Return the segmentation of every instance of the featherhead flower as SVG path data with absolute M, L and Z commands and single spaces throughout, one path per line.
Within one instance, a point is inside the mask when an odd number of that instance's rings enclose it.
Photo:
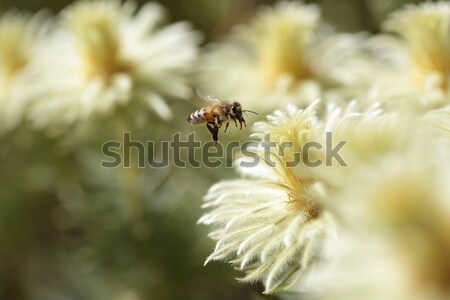
M 0 45 L 0 55 L 2 86 L 3 88 L 14 74 L 25 66 L 29 60 L 31 55 L 31 51 L 33 44 L 35 27 L 33 27 L 35 24 L 31 22 L 26 22 L 31 18 L 15 13 L 3 15 L 0 21 L 0 37 L 2 42 Z
M 277 82 L 281 76 L 286 75 L 299 80 L 305 79 L 311 76 L 309 68 L 305 59 L 307 46 L 311 43 L 315 30 L 319 23 L 319 12 L 315 6 L 308 6 L 293 2 L 281 2 L 273 9 L 264 9 L 255 20 L 250 35 L 259 61 L 264 83 L 270 87 L 276 86 Z
M 29 67 L 36 54 L 36 49 L 44 28 L 43 15 L 39 13 L 33 16 L 14 12 L 10 12 L 0 17 L 0 111 L 1 129 L 10 128 L 19 122 L 25 113 L 26 104 L 31 96 L 29 89 L 23 88 L 30 83 Z
M 191 93 L 187 85 L 186 76 L 196 57 L 198 37 L 186 23 L 178 23 L 162 27 L 163 9 L 155 3 L 148 3 L 138 10 L 132 2 L 106 1 L 79 1 L 65 9 L 61 15 L 60 28 L 49 41 L 51 52 L 42 53 L 41 62 L 46 65 L 46 71 L 39 83 L 42 87 L 42 97 L 35 105 L 32 117 L 38 125 L 43 126 L 54 121 L 61 121 L 69 123 L 88 116 L 95 112 L 109 113 L 121 105 L 127 105 L 130 110 L 134 107 L 137 116 L 148 107 L 165 119 L 171 118 L 171 111 L 163 98 L 185 98 Z
M 346 176 L 346 184 L 342 185 L 334 196 L 332 202 L 325 201 L 340 227 L 338 240 L 330 241 L 325 247 L 329 257 L 312 275 L 310 284 L 321 288 L 321 299 L 390 299 L 394 300 L 411 299 L 446 299 L 450 297 L 449 282 L 450 267 L 448 256 L 450 249 L 450 239 L 448 233 L 450 229 L 450 207 L 449 203 L 450 191 L 446 182 L 449 170 L 448 165 L 442 162 L 448 161 L 448 152 L 444 155 L 431 149 L 426 152 L 433 155 L 432 159 L 423 156 L 423 149 L 419 147 L 383 156 L 375 163 L 355 166 Z
M 338 205 L 334 195 L 346 184 L 357 182 L 358 176 L 349 180 L 349 171 L 355 166 L 376 164 L 376 157 L 402 151 L 406 148 L 406 125 L 410 119 L 404 119 L 395 114 L 387 114 L 380 107 L 380 103 L 375 103 L 364 109 L 355 101 L 351 101 L 344 109 L 330 103 L 323 110 L 316 101 L 304 109 L 299 109 L 292 105 L 288 106 L 287 112 L 278 111 L 267 117 L 268 121 L 255 124 L 255 132 L 252 136 L 263 142 L 272 142 L 274 147 L 269 150 L 257 146 L 256 151 L 260 160 L 256 167 L 247 168 L 240 164 L 239 170 L 244 179 L 219 182 L 211 188 L 205 198 L 204 208 L 210 210 L 200 219 L 201 223 L 216 226 L 216 231 L 211 232 L 211 237 L 217 241 L 215 249 L 207 260 L 223 260 L 236 265 L 248 274 L 241 281 L 250 281 L 263 280 L 266 294 L 284 290 L 304 292 L 311 288 L 308 278 L 322 258 L 322 245 L 335 235 L 335 221 L 328 209 Z M 327 148 L 332 143 L 329 132 L 333 140 L 346 142 L 340 154 L 347 166 L 343 167 L 339 164 L 329 164 L 326 157 L 330 153 Z M 314 141 L 327 147 L 309 148 L 305 146 Z M 310 162 L 319 160 L 325 163 L 311 167 Z M 246 158 L 241 158 L 236 161 L 242 163 Z
M 225 98 L 246 99 L 248 106 L 252 109 L 270 111 L 287 103 L 308 104 L 321 97 L 324 88 L 360 83 L 362 76 L 355 76 L 362 65 L 361 58 L 363 37 L 356 35 L 328 35 L 321 29 L 320 14 L 316 5 L 307 5 L 297 1 L 280 1 L 273 7 L 262 8 L 252 21 L 239 27 L 226 42 L 213 46 L 205 56 L 200 67 L 199 81 L 201 85 Z
M 396 34 L 396 38 L 383 35 L 374 44 L 379 45 L 384 50 L 383 55 L 387 57 L 395 68 L 389 68 L 376 88 L 377 99 L 393 102 L 395 106 L 401 105 L 412 106 L 418 104 L 427 108 L 449 104 L 450 98 L 450 3 L 446 1 L 439 1 L 434 3 L 430 2 L 414 5 L 410 5 L 392 14 L 384 24 L 385 29 Z
M 353 101 L 348 106 L 346 110 L 331 107 L 326 113 L 330 116 L 326 118 L 331 120 L 328 125 L 328 131 L 333 131 L 334 135 L 336 139 L 348 142 L 342 153 L 345 155 L 350 165 L 356 165 L 362 162 L 369 161 L 374 157 L 378 156 L 383 153 L 388 153 L 392 151 L 405 148 L 411 131 L 411 127 L 409 122 L 414 118 L 409 114 L 389 113 L 384 110 L 377 101 L 366 108 L 363 113 L 357 112 L 357 103 Z
M 101 77 L 107 80 L 111 76 L 117 73 L 126 72 L 128 68 L 126 60 L 123 56 L 122 50 L 123 46 L 120 42 L 119 32 L 121 23 L 125 21 L 132 14 L 134 9 L 128 2 L 122 6 L 119 2 L 114 1 L 110 2 L 104 2 L 79 2 L 63 13 L 63 24 L 65 28 L 73 34 L 75 44 L 87 78 L 96 77 Z
M 442 141 L 442 145 L 448 147 L 450 146 L 450 106 L 440 109 L 433 110 L 429 112 L 423 117 L 423 121 L 428 131 L 432 136 L 440 141 Z
M 436 76 L 437 85 L 446 91 L 449 88 L 450 72 L 450 3 L 442 1 L 435 3 L 426 3 L 419 5 L 411 5 L 393 15 L 385 24 L 386 29 L 397 33 L 404 40 L 411 59 L 413 78 L 420 85 L 425 85 L 430 75 Z
M 243 179 L 219 182 L 208 191 L 203 208 L 210 210 L 200 219 L 200 223 L 216 226 L 217 230 L 212 232 L 210 236 L 217 241 L 214 251 L 207 260 L 224 260 L 237 266 L 248 273 L 241 281 L 248 282 L 263 280 L 265 287 L 265 293 L 271 293 L 281 290 L 288 290 L 295 286 L 308 268 L 316 261 L 325 235 L 333 230 L 333 221 L 321 203 L 326 194 L 323 183 L 308 164 L 307 158 L 313 161 L 324 157 L 325 153 L 318 150 L 305 153 L 304 147 L 308 142 L 321 141 L 326 131 L 344 119 L 352 117 L 356 106 L 353 102 L 343 114 L 335 107 L 329 111 L 333 119 L 321 120 L 316 114 L 319 102 L 317 100 L 305 109 L 299 109 L 291 105 L 285 113 L 278 111 L 268 117 L 268 122 L 256 123 L 254 137 L 260 141 L 274 143 L 274 147 L 269 150 L 256 148 L 260 161 L 256 167 L 246 168 L 241 165 L 239 171 L 244 175 Z

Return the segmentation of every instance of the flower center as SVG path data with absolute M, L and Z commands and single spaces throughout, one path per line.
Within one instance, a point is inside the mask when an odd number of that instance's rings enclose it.
M 266 34 L 261 40 L 259 57 L 262 74 L 264 81 L 267 86 L 272 87 L 276 84 L 280 76 L 285 75 L 292 76 L 297 82 L 309 77 L 311 73 L 308 65 L 304 58 L 306 45 L 308 39 L 302 35 L 296 20 L 282 19 L 274 23 L 267 30 Z
M 279 79 L 284 76 L 288 76 L 296 82 L 312 77 L 311 70 L 306 57 L 307 49 L 311 41 L 319 20 L 319 14 L 316 7 L 300 4 L 293 2 L 282 2 L 272 10 L 263 11 L 255 21 L 254 25 L 255 35 L 253 39 L 263 82 L 268 88 L 274 88 L 277 84 Z
M 83 60 L 87 77 L 94 77 L 99 76 L 106 79 L 118 72 L 125 71 L 128 67 L 121 57 L 121 51 L 118 39 L 117 34 L 114 30 L 113 24 L 107 24 L 101 21 L 105 20 L 93 20 L 94 22 L 86 24 L 86 29 L 81 29 L 78 35 L 79 41 L 79 50 Z
M 415 68 L 416 75 L 418 82 L 423 82 L 425 75 L 431 73 L 436 73 L 439 77 L 440 82 L 439 83 L 441 88 L 446 90 L 448 87 L 448 79 L 450 75 L 450 18 L 446 20 L 438 18 L 436 19 L 430 18 L 430 22 L 424 23 L 417 31 L 416 36 L 412 37 L 409 37 L 409 44 L 411 55 Z
M 0 74 L 4 81 L 7 82 L 13 77 L 15 73 L 24 67 L 27 63 L 29 59 L 28 49 L 31 47 L 26 32 L 25 20 L 20 19 L 15 16 L 6 16 L 0 25 Z
M 413 7 L 401 13 L 397 16 L 388 24 L 388 28 L 401 35 L 406 42 L 408 51 L 410 55 L 413 68 L 412 78 L 414 82 L 422 86 L 426 84 L 431 74 L 437 76 L 438 81 L 437 84 L 441 89 L 446 90 L 450 88 L 449 84 L 450 76 L 450 5 L 444 2 L 436 4 L 426 4 L 418 8 Z
M 67 24 L 69 29 L 75 38 L 78 50 L 82 60 L 86 76 L 87 78 L 96 77 L 100 77 L 107 79 L 116 73 L 126 71 L 130 68 L 122 56 L 119 37 L 119 25 L 121 21 L 120 8 L 112 5 L 108 5 L 107 2 L 99 2 L 97 7 L 93 7 L 84 3 L 80 3 L 78 7 L 74 7 L 67 17 Z

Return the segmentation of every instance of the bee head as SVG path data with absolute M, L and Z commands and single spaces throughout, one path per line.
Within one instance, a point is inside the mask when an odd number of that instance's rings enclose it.
M 239 121 L 242 121 L 243 117 L 242 112 L 242 108 L 240 103 L 238 102 L 234 102 L 231 108 L 230 114 L 236 119 Z

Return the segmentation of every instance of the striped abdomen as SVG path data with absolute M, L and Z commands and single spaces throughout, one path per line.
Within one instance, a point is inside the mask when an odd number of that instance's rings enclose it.
M 205 117 L 205 108 L 201 108 L 190 114 L 188 118 L 187 117 L 187 122 L 191 124 L 198 124 L 206 122 Z
M 216 118 L 216 117 L 220 115 L 220 108 L 214 107 L 213 108 L 209 107 L 205 107 L 200 109 L 199 109 L 192 113 L 191 113 L 187 119 L 187 122 L 191 124 L 214 123 Z

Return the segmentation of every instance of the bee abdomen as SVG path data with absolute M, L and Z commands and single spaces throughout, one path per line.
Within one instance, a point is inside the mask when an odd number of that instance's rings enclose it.
M 191 124 L 197 124 L 205 122 L 206 120 L 205 121 L 204 109 L 202 108 L 190 114 L 188 118 L 187 117 L 187 122 Z

